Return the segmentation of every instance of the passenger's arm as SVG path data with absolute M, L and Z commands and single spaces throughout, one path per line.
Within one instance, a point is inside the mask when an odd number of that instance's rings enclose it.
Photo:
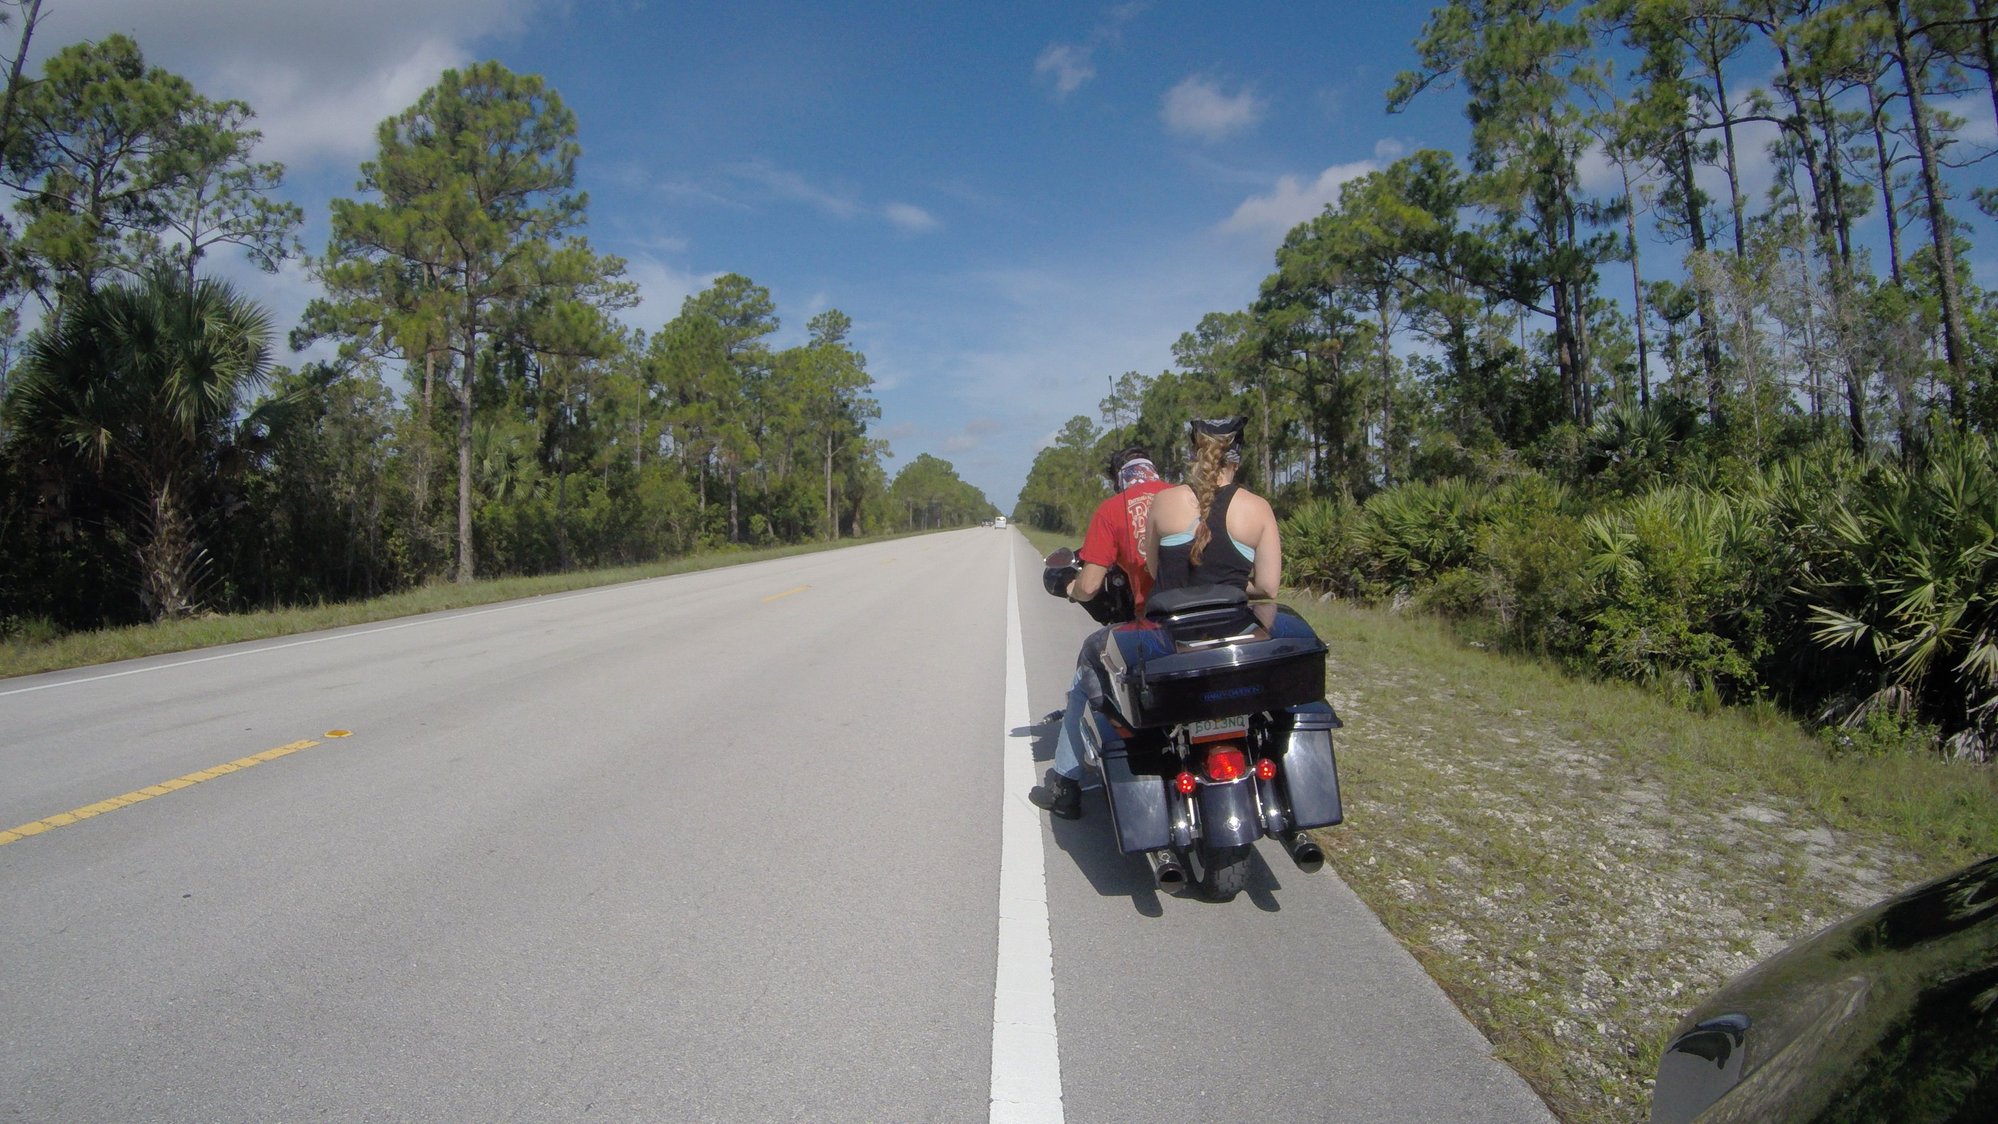
M 1254 547 L 1256 552 L 1246 593 L 1254 598 L 1275 598 L 1281 582 L 1282 558 L 1279 528 L 1273 512 L 1261 497 L 1255 497 L 1258 505 L 1259 533 Z

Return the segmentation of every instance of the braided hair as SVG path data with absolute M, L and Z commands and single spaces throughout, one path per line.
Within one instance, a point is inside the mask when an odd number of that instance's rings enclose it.
M 1188 562 L 1197 567 L 1213 534 L 1207 522 L 1213 498 L 1219 487 L 1219 477 L 1226 466 L 1239 463 L 1238 442 L 1245 417 L 1221 421 L 1194 421 L 1190 427 L 1193 447 L 1193 462 L 1186 482 L 1195 494 L 1198 506 L 1198 518 Z

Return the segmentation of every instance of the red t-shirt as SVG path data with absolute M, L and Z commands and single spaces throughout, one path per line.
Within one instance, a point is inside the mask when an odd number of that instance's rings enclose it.
M 1152 583 L 1145 556 L 1147 522 L 1153 496 L 1173 486 L 1161 480 L 1139 482 L 1104 501 L 1094 512 L 1077 556 L 1082 562 L 1106 567 L 1120 566 L 1127 575 L 1137 609 L 1141 615 Z

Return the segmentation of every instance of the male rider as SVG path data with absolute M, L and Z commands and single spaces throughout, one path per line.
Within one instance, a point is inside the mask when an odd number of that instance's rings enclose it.
M 1113 564 L 1125 573 L 1140 618 L 1153 581 L 1145 560 L 1147 520 L 1153 496 L 1172 486 L 1161 479 L 1146 449 L 1133 446 L 1113 452 L 1105 470 L 1117 492 L 1097 506 L 1076 556 L 1083 565 L 1066 592 L 1071 601 L 1086 602 L 1098 595 Z M 1082 765 L 1080 754 L 1081 722 L 1086 712 L 1094 660 L 1108 636 L 1104 628 L 1085 641 L 1068 697 L 1057 739 L 1054 763 L 1042 786 L 1028 794 L 1033 802 L 1062 818 L 1079 819 Z

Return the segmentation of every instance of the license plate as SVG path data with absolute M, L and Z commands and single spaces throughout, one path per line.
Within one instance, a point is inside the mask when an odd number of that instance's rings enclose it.
M 1239 738 L 1246 734 L 1248 727 L 1248 716 L 1200 720 L 1186 724 L 1186 731 L 1190 742 L 1195 743 Z

